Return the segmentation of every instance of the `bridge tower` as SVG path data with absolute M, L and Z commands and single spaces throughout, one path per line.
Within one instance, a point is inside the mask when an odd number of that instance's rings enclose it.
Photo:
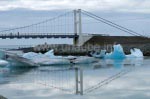
M 83 40 L 82 29 L 82 24 L 81 13 L 81 9 L 77 9 L 79 10 L 74 10 L 74 34 L 79 36 L 77 38 L 76 36 L 73 40 L 74 45 L 79 46 L 81 46 L 83 44 Z

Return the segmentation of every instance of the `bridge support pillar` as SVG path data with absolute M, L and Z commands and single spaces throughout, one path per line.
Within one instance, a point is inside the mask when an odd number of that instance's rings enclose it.
M 79 10 L 74 10 L 74 31 L 75 35 L 78 35 L 78 37 L 75 37 L 74 40 L 74 45 L 79 46 L 81 46 L 83 43 L 82 28 L 82 24 L 81 13 L 81 9 L 77 9 Z

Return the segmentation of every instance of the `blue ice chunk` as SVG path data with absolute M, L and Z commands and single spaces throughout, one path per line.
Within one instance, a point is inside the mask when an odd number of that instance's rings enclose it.
M 119 44 L 113 46 L 114 49 L 115 50 L 110 53 L 106 53 L 105 58 L 116 59 L 122 59 L 126 58 L 125 54 L 121 45 Z

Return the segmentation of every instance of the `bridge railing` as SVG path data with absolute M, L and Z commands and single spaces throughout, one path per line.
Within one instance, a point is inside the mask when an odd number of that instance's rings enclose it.
M 3 33 L 1 34 L 0 35 L 1 36 L 15 36 L 28 35 L 74 35 L 74 33 L 9 33 L 5 34 Z
M 72 33 L 17 33 L 13 34 L 15 33 L 11 33 L 9 34 L 0 34 L 0 38 L 4 39 L 7 38 L 13 39 L 14 38 L 74 38 L 79 36 Z

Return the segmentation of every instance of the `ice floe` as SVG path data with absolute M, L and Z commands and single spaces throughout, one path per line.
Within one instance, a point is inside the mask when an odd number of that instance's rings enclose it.
M 75 64 L 84 64 L 93 63 L 98 61 L 96 58 L 84 56 L 81 56 L 79 57 L 72 62 Z
M 126 57 L 131 58 L 142 58 L 143 56 L 143 54 L 141 50 L 136 48 L 130 50 L 131 54 L 127 55 L 126 56 Z
M 113 47 L 114 49 L 115 50 L 110 53 L 106 53 L 105 58 L 118 59 L 122 59 L 126 57 L 122 47 L 119 43 L 118 45 L 114 45 Z
M 21 57 L 28 59 L 29 59 L 38 64 L 43 65 L 65 65 L 70 64 L 70 60 L 68 59 L 66 58 L 68 57 L 64 58 L 61 56 L 56 56 L 54 55 L 54 51 L 52 50 L 49 51 L 44 54 L 40 53 L 29 52 L 22 55 L 24 56 Z
M 75 56 L 69 56 L 65 57 L 61 56 L 55 56 L 54 54 L 54 50 L 51 50 L 45 53 L 45 54 L 30 52 L 23 54 L 22 58 L 23 57 L 27 59 L 29 59 L 38 64 L 43 65 L 67 65 L 72 63 L 75 64 L 81 64 L 92 63 L 97 61 L 98 60 L 92 57 L 84 56 L 77 57 Z
M 0 67 L 2 66 L 6 66 L 10 63 L 4 60 L 0 60 Z
M 113 59 L 117 59 L 132 58 L 143 58 L 143 54 L 141 50 L 137 48 L 131 49 L 130 48 L 130 53 L 132 54 L 126 55 L 125 54 L 123 48 L 120 44 L 116 44 L 118 45 L 114 45 L 113 48 L 114 50 L 112 52 L 108 53 L 105 54 L 106 50 L 101 50 L 100 54 L 94 54 L 96 53 L 92 54 L 93 57 L 98 58 Z
M 99 54 L 100 55 L 95 54 L 95 52 L 92 56 L 94 57 L 82 56 L 78 57 L 74 56 L 69 56 L 65 57 L 61 56 L 55 56 L 54 54 L 54 50 L 51 50 L 45 53 L 46 54 L 38 53 L 30 52 L 23 54 L 22 58 L 23 57 L 27 59 L 29 59 L 38 64 L 43 65 L 57 65 L 72 64 L 70 63 L 77 64 L 84 64 L 93 63 L 99 61 L 96 58 L 114 59 L 119 59 L 130 58 L 143 57 L 143 54 L 141 50 L 136 48 L 130 50 L 131 54 L 127 55 L 125 55 L 123 48 L 120 44 L 118 44 L 113 46 L 114 50 L 112 52 L 108 53 L 106 53 L 106 50 L 102 50 Z

